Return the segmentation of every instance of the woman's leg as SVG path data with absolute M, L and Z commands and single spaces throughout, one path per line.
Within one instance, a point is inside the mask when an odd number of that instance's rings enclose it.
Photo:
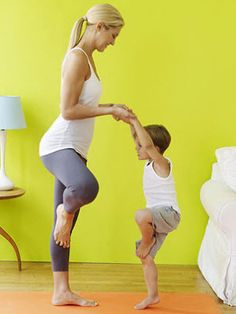
M 94 306 L 98 304 L 93 301 L 86 300 L 75 294 L 70 290 L 69 283 L 68 264 L 69 266 L 69 247 L 63 247 L 56 244 L 54 237 L 55 231 L 55 227 L 58 221 L 58 207 L 63 205 L 65 212 L 73 216 L 69 232 L 71 233 L 76 222 L 79 213 L 80 207 L 92 201 L 96 197 L 98 190 L 98 185 L 96 180 L 77 153 L 73 149 L 68 149 L 45 156 L 42 159 L 49 171 L 53 173 L 56 178 L 55 181 L 55 192 L 54 227 L 52 232 L 50 245 L 54 283 L 54 292 L 52 302 L 54 305 L 73 304 L 84 306 Z
M 64 248 L 56 244 L 55 240 L 54 239 L 54 230 L 57 219 L 57 206 L 63 203 L 63 196 L 64 190 L 67 188 L 56 178 L 55 177 L 54 196 L 54 224 L 50 240 L 50 248 L 52 265 L 52 269 L 55 271 L 68 271 L 70 249 L 68 248 Z M 71 231 L 71 234 L 74 227 L 78 217 L 80 210 L 78 210 L 74 215 Z
M 69 247 L 70 239 L 70 233 L 75 212 L 79 210 L 84 205 L 93 201 L 97 195 L 98 191 L 98 183 L 96 179 L 86 166 L 81 157 L 72 149 L 66 149 L 41 157 L 46 167 L 65 187 L 63 194 L 63 203 L 59 204 L 56 210 L 56 224 L 54 230 L 54 238 L 57 244 L 64 247 L 64 248 Z
M 51 258 L 53 271 L 54 289 L 52 300 L 52 304 L 57 305 L 73 304 L 83 306 L 95 306 L 96 302 L 84 299 L 77 295 L 72 292 L 70 288 L 69 281 L 69 274 L 68 269 L 70 248 L 64 248 L 56 244 L 54 237 L 54 228 L 51 235 L 50 247 L 51 253 Z M 63 194 L 66 187 L 58 180 L 55 177 L 55 194 L 54 199 L 55 203 L 54 216 L 54 227 L 56 223 L 57 217 L 57 206 L 63 202 Z M 71 233 L 74 227 L 79 214 L 79 209 L 74 215 Z

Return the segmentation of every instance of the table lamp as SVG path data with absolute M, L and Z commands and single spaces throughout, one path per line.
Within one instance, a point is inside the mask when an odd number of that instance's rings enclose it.
M 24 116 L 22 109 L 20 98 L 19 96 L 0 96 L 0 151 L 1 155 L 0 162 L 1 166 L 0 171 L 0 191 L 13 190 L 14 186 L 13 182 L 6 176 L 5 169 L 5 156 L 6 134 L 6 130 L 11 129 L 18 129 L 26 127 Z

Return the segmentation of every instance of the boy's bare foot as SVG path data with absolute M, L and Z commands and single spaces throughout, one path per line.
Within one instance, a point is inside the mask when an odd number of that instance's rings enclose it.
M 154 236 L 151 240 L 151 242 L 145 242 L 142 240 L 136 252 L 136 254 L 139 258 L 144 259 L 149 253 L 152 247 L 155 243 L 156 239 Z
M 86 307 L 94 307 L 98 305 L 99 304 L 95 301 L 85 299 L 74 293 L 70 291 L 65 291 L 67 292 L 62 292 L 59 294 L 53 296 L 52 300 L 52 304 L 55 305 L 59 306 L 62 305 L 76 305 Z
M 65 248 L 69 248 L 70 244 L 70 233 L 74 216 L 74 214 L 70 214 L 65 211 L 63 204 L 60 204 L 57 208 L 57 218 L 55 227 L 54 232 L 54 239 L 58 245 L 62 246 Z
M 151 305 L 158 304 L 160 301 L 160 297 L 158 296 L 154 296 L 156 297 L 149 297 L 145 298 L 142 302 L 134 306 L 136 307 L 133 307 L 137 310 L 141 310 L 146 308 Z

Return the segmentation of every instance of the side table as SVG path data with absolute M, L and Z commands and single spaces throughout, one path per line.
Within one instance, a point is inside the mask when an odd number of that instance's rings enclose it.
M 14 189 L 7 191 L 0 191 L 0 200 L 3 200 L 10 199 L 22 196 L 25 192 L 25 190 L 20 188 L 15 187 Z M 11 236 L 1 227 L 0 228 L 0 235 L 2 235 L 12 246 L 13 247 L 17 257 L 18 265 L 18 270 L 21 271 L 21 260 L 19 251 L 17 246 L 15 242 Z

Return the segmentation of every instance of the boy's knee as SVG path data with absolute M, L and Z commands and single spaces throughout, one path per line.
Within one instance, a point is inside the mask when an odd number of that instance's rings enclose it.
M 138 225 L 139 224 L 140 224 L 144 222 L 148 222 L 150 214 L 145 210 L 138 210 L 137 212 L 136 210 L 135 219 Z
M 143 266 L 147 266 L 151 264 L 153 264 L 153 257 L 152 256 L 148 254 L 145 258 L 140 258 L 141 261 Z
M 142 219 L 142 210 L 137 210 L 135 214 L 135 220 L 137 224 L 141 224 L 140 223 Z

